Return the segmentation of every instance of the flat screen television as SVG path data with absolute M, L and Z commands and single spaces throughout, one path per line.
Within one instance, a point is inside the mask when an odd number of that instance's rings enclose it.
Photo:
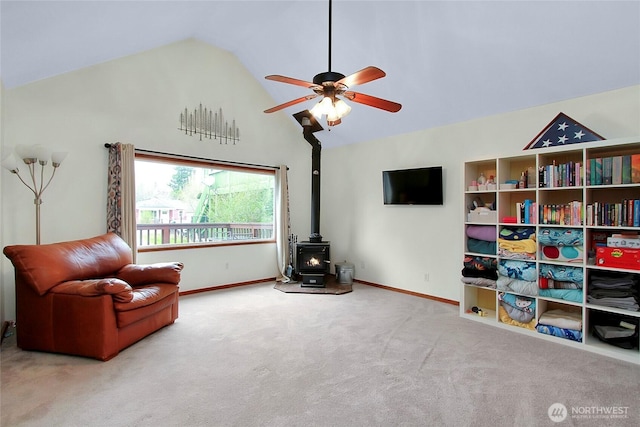
M 443 191 L 442 166 L 397 170 L 383 171 L 383 196 L 385 205 L 443 205 Z

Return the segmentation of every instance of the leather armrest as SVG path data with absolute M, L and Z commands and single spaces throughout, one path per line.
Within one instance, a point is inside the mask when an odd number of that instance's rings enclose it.
M 52 288 L 49 292 L 52 293 L 72 295 L 77 295 L 89 297 L 104 295 L 112 295 L 115 302 L 130 302 L 133 298 L 133 291 L 131 286 L 122 280 L 115 278 L 107 278 L 103 279 L 77 280 L 64 282 Z
M 180 262 L 169 262 L 165 263 L 143 264 L 129 264 L 124 266 L 116 273 L 116 277 L 128 283 L 132 286 L 138 286 L 156 283 L 165 283 L 178 285 L 180 280 L 180 275 L 184 265 Z

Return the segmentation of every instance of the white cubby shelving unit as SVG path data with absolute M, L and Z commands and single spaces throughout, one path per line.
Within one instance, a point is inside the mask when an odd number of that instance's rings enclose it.
M 635 281 L 635 292 L 640 294 L 640 264 L 609 265 L 594 254 L 598 247 L 606 246 L 606 238 L 616 234 L 640 234 L 640 227 L 631 220 L 622 222 L 633 210 L 627 201 L 640 199 L 640 183 L 636 177 L 620 179 L 619 164 L 613 166 L 613 176 L 610 182 L 606 176 L 601 183 L 592 179 L 597 159 L 631 158 L 640 155 L 640 137 L 573 144 L 566 146 L 527 150 L 509 156 L 468 161 L 464 162 L 464 260 L 479 257 L 489 261 L 494 260 L 496 265 L 511 258 L 501 255 L 499 243 L 500 233 L 503 229 L 530 228 L 536 239 L 535 251 L 527 262 L 535 267 L 535 289 L 519 292 L 502 288 L 461 282 L 460 316 L 468 319 L 530 336 L 534 339 L 544 339 L 640 365 L 640 351 L 637 345 L 633 348 L 623 348 L 600 340 L 594 333 L 594 325 L 609 323 L 618 326 L 619 320 L 640 328 L 640 311 L 595 303 L 588 298 L 595 288 L 591 281 L 597 276 L 627 277 Z M 567 267 L 583 277 L 581 298 L 565 299 L 543 295 L 544 280 L 540 270 L 558 267 L 567 271 Z M 580 341 L 538 332 L 535 325 L 542 314 L 553 309 L 558 309 L 575 314 L 581 320 L 582 334 Z M 501 295 L 505 292 L 536 302 L 534 319 L 525 327 L 502 321 L 501 310 Z M 539 233 L 546 231 L 554 233 L 570 231 L 582 236 L 582 242 L 572 249 L 573 258 L 549 257 L 546 247 L 540 242 Z M 476 243 L 469 247 L 468 227 L 493 226 L 495 230 L 495 250 L 489 254 L 486 250 L 478 251 Z M 472 209 L 474 199 L 494 208 L 496 214 L 478 216 L 477 209 Z M 482 174 L 488 178 L 493 175 L 496 185 L 477 189 L 471 185 Z M 533 206 L 528 224 L 519 219 L 518 205 L 526 203 Z M 552 185 L 548 174 L 545 181 L 544 172 L 549 166 L 555 166 L 561 176 Z M 505 183 L 519 181 L 526 170 L 529 180 L 522 189 Z M 482 311 L 482 316 L 472 310 L 475 306 Z M 604 164 L 604 177 L 609 166 Z M 594 209 L 600 214 L 595 219 Z M 512 223 L 514 217 L 521 222 Z

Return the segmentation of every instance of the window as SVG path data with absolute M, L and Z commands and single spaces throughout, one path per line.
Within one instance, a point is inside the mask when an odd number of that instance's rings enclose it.
M 233 166 L 206 161 L 135 154 L 137 243 L 139 249 L 143 249 L 204 245 L 274 241 L 274 202 L 275 170 Z

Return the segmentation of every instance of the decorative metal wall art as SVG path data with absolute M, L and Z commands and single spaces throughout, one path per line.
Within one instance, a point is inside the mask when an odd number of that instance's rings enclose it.
M 199 107 L 190 112 L 186 107 L 179 115 L 180 125 L 179 130 L 184 131 L 186 135 L 194 136 L 194 134 L 199 135 L 201 141 L 203 138 L 214 139 L 219 139 L 221 144 L 227 144 L 231 141 L 234 145 L 239 141 L 240 135 L 239 128 L 237 127 L 234 119 L 229 123 L 223 116 L 222 108 L 219 108 L 218 112 L 208 109 L 200 104 Z

